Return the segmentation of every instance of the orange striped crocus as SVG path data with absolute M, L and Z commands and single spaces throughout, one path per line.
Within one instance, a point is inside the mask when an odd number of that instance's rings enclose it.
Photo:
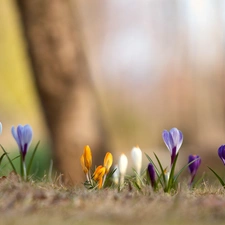
M 103 186 L 103 176 L 105 175 L 106 169 L 104 166 L 101 165 L 97 167 L 93 175 L 93 179 L 96 181 L 98 181 L 98 189 L 101 189 Z

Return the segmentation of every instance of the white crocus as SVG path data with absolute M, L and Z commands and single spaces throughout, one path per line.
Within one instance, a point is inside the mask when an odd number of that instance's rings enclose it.
M 0 121 L 0 135 L 2 132 L 2 123 Z
M 123 186 L 124 182 L 125 175 L 127 170 L 128 162 L 127 156 L 125 154 L 121 154 L 121 156 L 120 156 L 118 165 L 120 176 L 120 186 Z
M 142 162 L 142 153 L 141 149 L 137 146 L 138 147 L 133 147 L 131 151 L 131 155 L 134 166 L 134 168 L 139 176 L 141 172 Z

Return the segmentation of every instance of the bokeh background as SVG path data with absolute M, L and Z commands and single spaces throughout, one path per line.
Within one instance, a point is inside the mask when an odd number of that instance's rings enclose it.
M 182 131 L 184 135 L 180 164 L 185 164 L 188 154 L 199 154 L 202 158 L 201 171 L 207 171 L 207 165 L 222 170 L 223 166 L 217 155 L 217 150 L 219 146 L 225 143 L 225 15 L 225 1 L 203 0 L 183 0 L 179 1 L 145 0 L 141 1 L 131 0 L 86 1 L 76 0 L 76 6 L 79 10 L 79 21 L 83 44 L 97 95 L 99 99 L 104 121 L 109 134 L 109 144 L 114 151 L 115 162 L 122 151 L 128 154 L 133 145 L 139 145 L 142 150 L 151 155 L 154 150 L 165 162 L 165 166 L 170 162 L 169 154 L 162 140 L 161 134 L 164 129 L 170 130 L 174 126 Z M 3 132 L 1 136 L 1 144 L 13 151 L 17 146 L 10 133 L 11 126 L 28 123 L 34 128 L 34 143 L 41 139 L 42 144 L 41 153 L 41 167 L 47 168 L 51 155 L 49 145 L 49 138 L 33 79 L 17 7 L 13 0 L 0 0 L 0 74 L 1 78 L 0 87 L 0 119 L 3 124 Z M 73 7 L 74 0 L 70 0 Z

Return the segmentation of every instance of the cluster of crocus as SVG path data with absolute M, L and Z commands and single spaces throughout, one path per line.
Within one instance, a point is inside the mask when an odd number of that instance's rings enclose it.
M 175 169 L 179 151 L 181 146 L 183 142 L 183 135 L 181 131 L 176 128 L 172 128 L 170 131 L 164 130 L 162 133 L 162 137 L 165 144 L 170 152 L 171 158 L 170 166 L 168 170 L 168 168 L 164 169 L 159 159 L 156 154 L 154 154 L 159 165 L 160 170 L 156 166 L 151 158 L 147 155 L 146 155 L 150 162 L 147 168 L 147 174 L 149 178 L 151 186 L 152 186 L 155 191 L 157 188 L 157 184 L 160 183 L 163 188 L 165 192 L 170 192 L 171 190 L 176 188 L 177 184 L 177 179 L 184 169 L 188 167 L 191 175 L 191 178 L 190 185 L 192 184 L 195 176 L 200 165 L 201 161 L 200 157 L 199 156 L 191 155 L 189 156 L 189 160 L 187 165 L 185 165 L 175 176 Z
M 90 171 L 92 164 L 92 155 L 90 147 L 88 145 L 84 147 L 84 151 L 80 159 L 81 165 L 86 176 L 88 184 L 93 187 L 92 177 L 94 181 L 97 182 L 98 188 L 99 189 L 101 189 L 104 185 L 107 175 L 108 175 L 113 162 L 113 157 L 111 153 L 109 152 L 107 152 L 104 158 L 104 160 L 103 165 L 99 165 L 95 170 L 93 174 L 93 176 L 91 176 L 91 171 Z

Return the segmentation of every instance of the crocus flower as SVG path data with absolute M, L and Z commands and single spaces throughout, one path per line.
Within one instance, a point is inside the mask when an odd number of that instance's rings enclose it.
M 222 161 L 225 166 L 225 145 L 221 145 L 218 150 L 218 154 Z
M 26 126 L 19 125 L 16 130 L 15 126 L 14 128 L 13 126 L 11 130 L 13 136 L 17 143 L 19 147 L 19 148 L 22 158 L 23 162 L 25 159 L 25 157 L 26 155 L 32 140 L 32 133 L 33 135 L 32 129 L 30 125 L 24 125 Z
M 196 155 L 190 155 L 188 159 L 188 163 L 191 163 L 190 165 L 189 166 L 189 171 L 191 175 L 190 186 L 193 182 L 194 178 L 201 163 L 201 159 L 200 156 Z M 192 163 L 190 162 L 194 162 Z
M 126 155 L 125 154 L 121 154 L 121 157 L 120 155 L 118 166 L 120 174 L 120 185 L 123 185 L 124 181 L 124 179 L 126 172 L 128 164 L 128 160 Z
M 147 168 L 147 172 L 150 179 L 151 185 L 154 189 L 156 182 L 156 176 L 155 169 L 152 163 L 149 163 Z
M 134 167 L 137 173 L 138 174 L 140 175 L 142 164 L 142 153 L 141 149 L 137 146 L 138 147 L 133 147 L 131 151 L 131 156 L 133 161 Z
M 0 135 L 2 132 L 2 123 L 0 121 Z
M 81 157 L 80 159 L 81 165 L 85 174 L 87 174 L 91 167 L 92 163 L 92 155 L 90 147 L 87 144 L 84 148 L 84 152 Z
M 92 165 L 92 155 L 90 147 L 87 144 L 84 148 L 84 151 L 82 155 L 81 154 L 80 162 L 83 170 L 85 174 L 88 181 L 92 183 L 91 180 L 90 169 Z
M 89 171 L 92 165 L 92 155 L 90 147 L 87 145 L 84 147 L 84 153 L 83 154 L 84 158 L 84 162 L 86 167 L 88 170 Z
M 107 152 L 104 159 L 104 164 L 105 170 L 106 168 L 105 174 L 109 174 L 108 173 L 112 165 L 113 161 L 113 157 L 111 153 L 109 152 Z
M 103 185 L 103 176 L 105 175 L 106 169 L 104 166 L 101 165 L 97 167 L 93 175 L 93 179 L 96 181 L 98 181 L 98 189 L 101 189 Z
M 170 131 L 164 130 L 162 134 L 162 135 L 164 142 L 169 150 L 171 155 L 171 167 L 177 154 L 182 144 L 183 140 L 183 135 L 181 131 L 180 131 L 176 128 L 172 128 Z

